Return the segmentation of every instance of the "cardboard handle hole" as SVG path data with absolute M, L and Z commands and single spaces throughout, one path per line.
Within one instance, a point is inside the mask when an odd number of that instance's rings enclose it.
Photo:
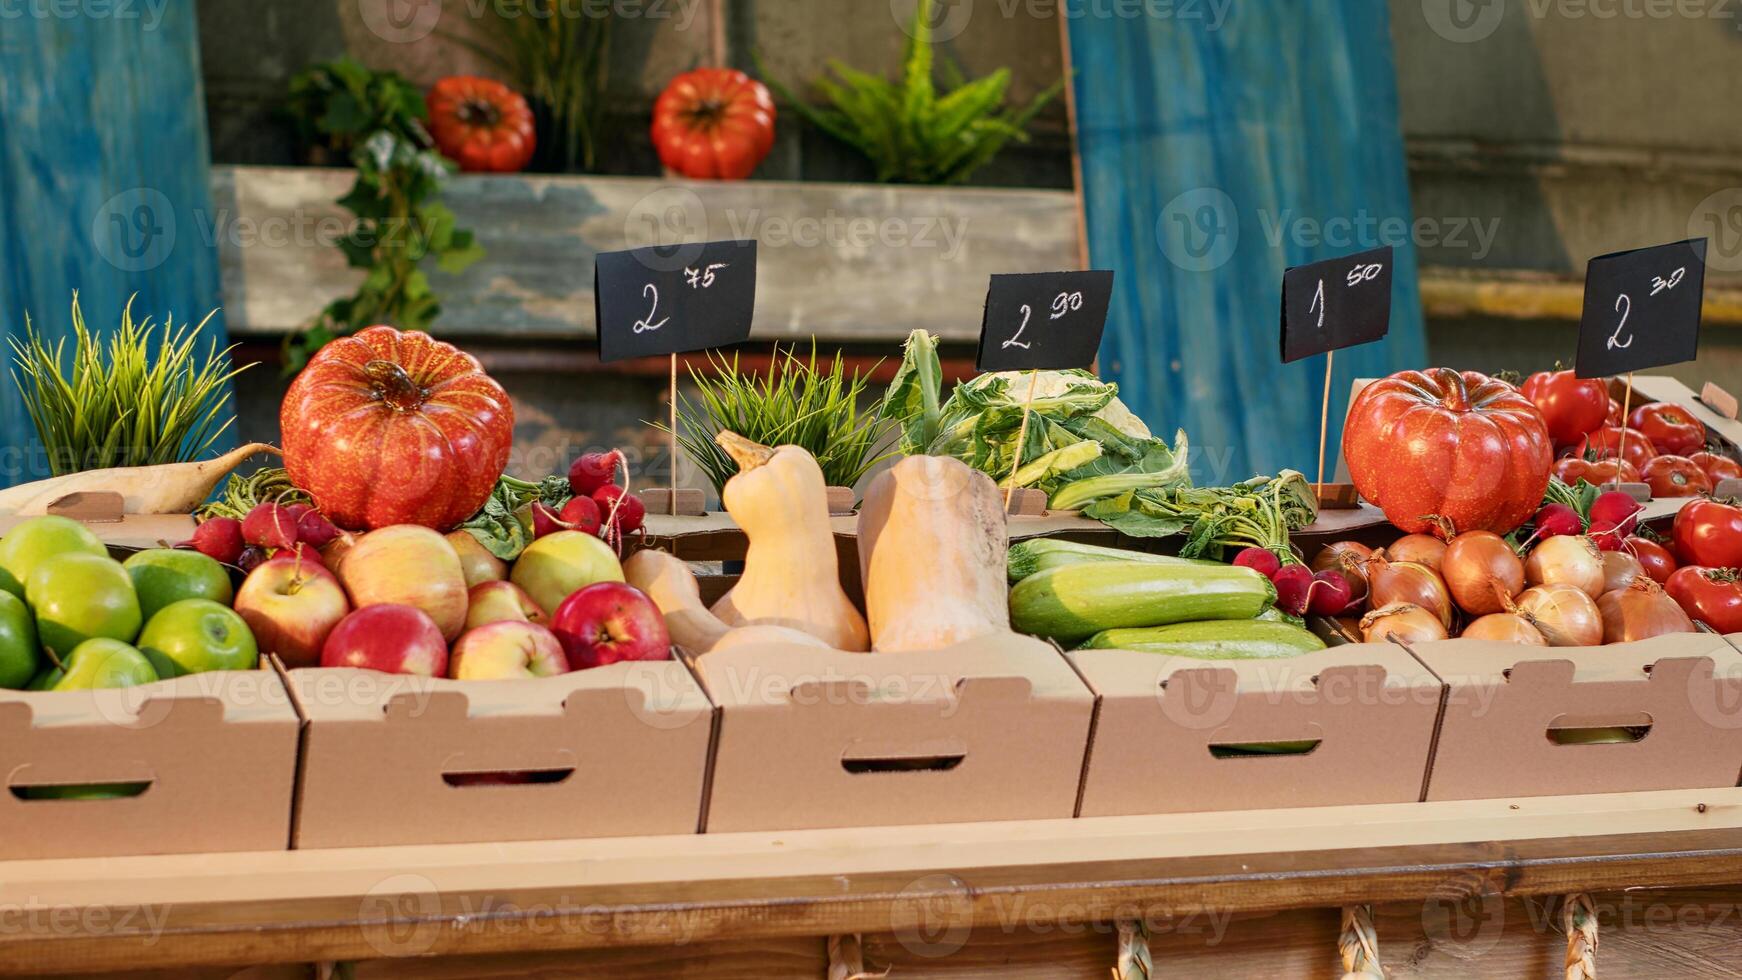
M 449 772 L 444 772 L 442 778 L 448 786 L 462 788 L 538 784 L 553 784 L 565 781 L 574 773 L 574 768 L 521 770 Z
M 945 772 L 953 770 L 965 760 L 965 754 L 940 755 L 887 758 L 843 758 L 842 769 L 851 774 L 928 771 L 933 772 Z
M 1645 738 L 1652 726 L 1648 723 L 1643 725 L 1574 727 L 1549 727 L 1546 732 L 1547 739 L 1555 745 L 1592 745 L 1637 743 Z
M 10 787 L 12 795 L 17 799 L 34 802 L 47 801 L 91 801 L 132 798 L 142 795 L 151 787 L 152 781 L 113 783 L 84 783 L 54 784 Z
M 1222 759 L 1249 758 L 1308 755 L 1321 744 L 1322 739 L 1304 739 L 1300 740 L 1281 740 L 1273 741 L 1211 744 L 1207 747 L 1213 758 Z

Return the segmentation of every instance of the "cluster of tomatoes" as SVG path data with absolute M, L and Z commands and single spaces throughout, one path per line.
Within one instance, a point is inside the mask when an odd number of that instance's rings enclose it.
M 1742 464 L 1723 455 L 1706 451 L 1705 427 L 1682 406 L 1658 401 L 1635 407 L 1623 423 L 1623 405 L 1611 396 L 1602 379 L 1580 379 L 1570 370 L 1537 373 L 1528 378 L 1521 389 L 1542 414 L 1549 433 L 1560 452 L 1553 474 L 1564 483 L 1575 484 L 1581 479 L 1596 485 L 1614 482 L 1648 483 L 1654 498 L 1706 495 L 1724 478 L 1742 478 Z

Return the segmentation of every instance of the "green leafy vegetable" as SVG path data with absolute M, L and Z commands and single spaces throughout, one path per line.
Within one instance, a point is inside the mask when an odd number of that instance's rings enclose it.
M 567 476 L 553 475 L 535 483 L 503 475 L 477 514 L 459 526 L 473 535 L 492 554 L 506 562 L 516 559 L 532 539 L 531 504 L 541 502 L 555 510 L 560 510 L 573 496 Z
M 1288 553 L 1289 532 L 1304 527 L 1317 518 L 1317 501 L 1310 484 L 1300 472 L 1285 470 L 1275 477 L 1259 477 L 1225 488 L 1137 489 L 1090 503 L 1082 513 L 1136 538 L 1186 533 L 1188 539 L 1178 552 L 1182 558 L 1221 557 L 1225 550 L 1257 545 L 1283 554 Z

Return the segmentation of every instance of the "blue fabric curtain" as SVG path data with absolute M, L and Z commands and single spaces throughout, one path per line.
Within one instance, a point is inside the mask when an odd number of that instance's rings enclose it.
M 1122 397 L 1160 433 L 1184 426 L 1193 442 L 1193 477 L 1201 484 L 1218 484 L 1289 466 L 1314 476 L 1325 359 L 1280 364 L 1278 332 L 1282 273 L 1288 267 L 1386 244 L 1396 245 L 1390 332 L 1386 341 L 1337 352 L 1326 476 L 1330 480 L 1351 380 L 1426 363 L 1414 250 L 1408 241 L 1411 216 L 1386 5 L 1368 0 L 1316 0 L 1306 3 L 1173 5 L 1172 16 L 1080 16 L 1068 20 L 1091 257 L 1094 267 L 1116 269 L 1115 294 L 1101 351 L 1100 373 L 1120 384 Z
M 71 334 L 70 301 L 76 288 L 89 327 L 104 332 L 116 324 L 130 295 L 135 318 L 195 323 L 221 303 L 215 237 L 224 230 L 215 223 L 209 196 L 209 153 L 193 0 L 160 0 L 133 4 L 20 4 L 0 21 L 0 334 L 22 338 L 26 312 L 38 330 L 51 339 Z M 0 376 L 0 486 L 48 475 L 40 444 L 8 372 Z M 208 335 L 225 344 L 222 314 L 207 324 Z

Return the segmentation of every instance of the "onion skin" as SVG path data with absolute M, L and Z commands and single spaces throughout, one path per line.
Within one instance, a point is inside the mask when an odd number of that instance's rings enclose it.
M 1351 595 L 1350 608 L 1357 608 L 1366 601 L 1369 589 L 1367 563 L 1373 558 L 1373 549 L 1357 542 L 1345 541 L 1325 545 L 1313 559 L 1310 566 L 1315 573 L 1330 570 L 1338 572 L 1349 584 Z
M 1627 588 L 1638 578 L 1647 577 L 1642 564 L 1636 557 L 1625 552 L 1615 551 L 1603 551 L 1604 579 L 1603 594 Z
M 1369 604 L 1375 610 L 1401 603 L 1421 606 L 1439 617 L 1445 629 L 1449 630 L 1454 622 L 1455 607 L 1445 582 L 1438 572 L 1420 563 L 1388 560 L 1384 551 L 1379 551 L 1368 564 Z
M 1432 611 L 1411 603 L 1395 603 L 1368 613 L 1359 621 L 1364 642 L 1382 642 L 1393 637 L 1404 642 L 1424 642 L 1447 639 L 1448 633 L 1440 618 Z
M 1401 537 L 1385 550 L 1391 560 L 1402 562 L 1406 561 L 1422 564 L 1437 572 L 1442 571 L 1442 560 L 1447 547 L 1446 542 L 1435 536 L 1423 533 L 1414 533 Z
M 1603 623 L 1603 636 L 1606 643 L 1630 642 L 1670 633 L 1695 632 L 1693 622 L 1679 604 L 1649 577 L 1642 576 L 1629 587 L 1608 592 L 1597 601 Z
M 1460 636 L 1467 639 L 1476 639 L 1536 646 L 1547 646 L 1548 642 L 1541 631 L 1524 616 L 1516 613 L 1501 612 L 1481 616 L 1466 626 Z
M 1506 612 L 1506 602 L 1524 590 L 1525 566 L 1504 539 L 1492 532 L 1478 530 L 1459 534 L 1446 546 L 1441 572 L 1454 601 L 1464 612 L 1478 616 Z
M 1550 646 L 1563 647 L 1597 646 L 1603 642 L 1604 629 L 1602 616 L 1595 601 L 1579 588 L 1565 584 L 1544 584 L 1526 589 L 1515 601 L 1517 611 L 1527 616 L 1547 640 Z
M 1526 581 L 1533 586 L 1563 584 L 1575 587 L 1593 599 L 1602 594 L 1604 583 L 1604 570 L 1602 553 L 1591 539 L 1585 536 L 1557 536 L 1542 540 L 1533 548 L 1525 562 Z

